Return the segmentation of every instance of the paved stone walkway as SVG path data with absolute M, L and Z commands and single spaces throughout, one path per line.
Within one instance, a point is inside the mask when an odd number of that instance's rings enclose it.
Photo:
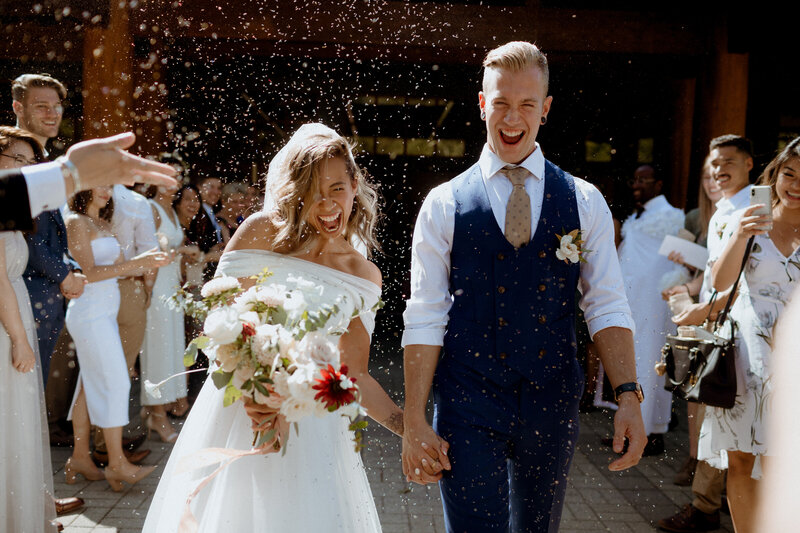
M 686 456 L 687 437 L 684 414 L 680 427 L 666 436 L 667 453 L 663 457 L 643 458 L 637 467 L 625 473 L 612 473 L 605 468 L 611 457 L 611 451 L 599 444 L 600 438 L 611 433 L 611 413 L 601 411 L 581 416 L 581 433 L 568 484 L 567 497 L 560 531 L 564 533 L 595 532 L 633 533 L 654 531 L 657 519 L 673 514 L 692 498 L 689 488 L 677 487 L 670 482 Z M 364 461 L 381 519 L 384 533 L 430 532 L 445 533 L 437 486 L 424 487 L 404 482 L 400 464 L 400 440 L 376 424 L 372 424 L 365 433 Z M 172 446 L 155 440 L 148 440 L 143 447 L 153 451 L 144 463 L 160 465 L 154 474 L 120 493 L 112 492 L 105 482 L 80 482 L 74 485 L 64 484 L 63 466 L 70 450 L 52 448 L 56 495 L 60 497 L 76 495 L 86 499 L 86 505 L 81 511 L 59 518 L 65 527 L 65 533 L 137 533 L 141 530 L 151 499 Z M 402 374 L 397 365 L 380 365 L 377 377 L 396 398 Z M 733 532 L 729 516 L 723 514 L 722 531 Z M 132 398 L 140 397 L 134 387 Z M 138 422 L 138 417 L 133 417 L 134 425 Z

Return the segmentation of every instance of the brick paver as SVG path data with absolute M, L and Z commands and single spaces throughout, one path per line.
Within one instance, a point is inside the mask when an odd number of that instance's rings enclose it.
M 610 450 L 600 445 L 600 438 L 611 434 L 611 413 L 602 412 L 581 415 L 581 433 L 569 480 L 565 507 L 560 532 L 565 533 L 604 532 L 625 533 L 652 532 L 658 519 L 672 514 L 691 499 L 691 490 L 673 485 L 671 479 L 685 459 L 688 441 L 684 413 L 679 429 L 666 435 L 667 453 L 661 457 L 643 458 L 638 466 L 624 473 L 612 473 L 605 467 L 611 458 Z M 373 422 L 365 432 L 364 462 L 380 516 L 384 533 L 422 532 L 445 533 L 437 486 L 421 486 L 405 482 L 400 465 L 400 439 Z M 78 495 L 86 500 L 86 506 L 78 512 L 60 517 L 66 533 L 132 533 L 141 531 L 149 504 L 172 446 L 156 440 L 148 440 L 143 446 L 153 451 L 144 463 L 160 465 L 154 474 L 120 493 L 114 493 L 104 481 L 78 483 L 70 486 L 64 483 L 63 465 L 69 455 L 69 450 L 52 448 L 56 495 L 60 497 Z M 399 365 L 376 364 L 378 378 L 396 399 L 401 389 L 402 372 Z M 729 516 L 722 514 L 722 531 L 733 532 Z M 132 398 L 139 398 L 137 387 L 133 387 Z M 131 411 L 138 412 L 135 404 Z

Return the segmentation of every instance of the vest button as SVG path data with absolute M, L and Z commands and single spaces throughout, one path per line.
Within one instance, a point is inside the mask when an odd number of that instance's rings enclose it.
M 503 261 L 505 257 L 503 253 L 498 253 L 497 255 L 497 259 Z
M 539 315 L 539 322 L 542 324 L 546 323 L 546 317 L 545 315 L 541 315 L 540 317 Z
M 543 358 L 546 354 L 546 350 L 545 349 L 541 349 L 539 352 L 539 358 Z
M 498 319 L 498 325 L 501 327 L 505 326 L 508 324 L 505 319 L 501 317 L 501 318 Z
M 546 256 L 546 252 L 544 251 L 540 251 L 539 254 L 539 258 L 545 258 Z
M 546 290 L 546 286 L 544 284 L 540 284 L 538 287 L 538 289 L 540 292 L 544 292 Z
M 507 354 L 505 352 L 501 352 L 498 357 L 502 360 L 506 359 L 507 358 Z
M 505 287 L 501 286 L 500 285 L 497 289 L 497 292 L 500 294 L 504 294 L 506 291 Z

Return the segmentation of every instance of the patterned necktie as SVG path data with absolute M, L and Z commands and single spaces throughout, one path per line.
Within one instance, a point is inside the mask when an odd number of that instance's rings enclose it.
M 514 167 L 506 166 L 500 172 L 506 176 L 513 185 L 513 189 L 507 205 L 504 234 L 508 241 L 516 248 L 520 248 L 529 242 L 531 234 L 531 215 L 530 198 L 524 187 L 525 180 L 529 174 L 528 170 L 522 167 Z

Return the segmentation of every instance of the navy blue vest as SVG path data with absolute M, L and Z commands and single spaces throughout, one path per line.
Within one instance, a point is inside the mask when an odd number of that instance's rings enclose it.
M 470 369 L 501 385 L 524 378 L 538 385 L 542 385 L 574 364 L 576 353 L 575 324 L 575 295 L 580 272 L 579 263 L 567 264 L 554 255 L 560 244 L 556 234 L 580 228 L 574 178 L 546 160 L 544 199 L 540 219 L 530 244 L 516 250 L 506 239 L 493 214 L 480 169 L 477 164 L 451 181 L 456 206 L 454 232 L 451 256 L 450 291 L 454 298 L 437 373 L 439 380 L 450 371 Z

